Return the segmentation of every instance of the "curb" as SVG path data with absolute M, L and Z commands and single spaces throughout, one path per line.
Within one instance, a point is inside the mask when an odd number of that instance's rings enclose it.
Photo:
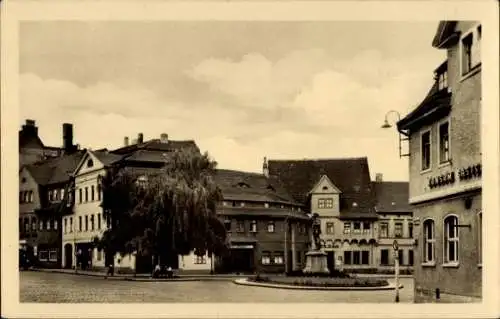
M 149 276 L 142 276 L 134 277 L 130 275 L 121 275 L 107 276 L 102 273 L 94 273 L 88 272 L 84 273 L 80 272 L 72 272 L 50 269 L 52 270 L 42 269 L 30 269 L 30 271 L 50 273 L 55 273 L 71 275 L 93 277 L 98 277 L 109 280 L 133 281 L 142 282 L 181 282 L 204 281 L 233 281 L 237 278 L 242 276 L 233 275 L 235 276 L 225 275 L 221 276 L 219 275 L 192 275 L 194 276 L 182 275 L 181 277 L 173 278 L 152 278 Z
M 309 290 L 332 291 L 372 291 L 391 290 L 395 290 L 396 286 L 394 284 L 390 284 L 386 286 L 378 287 L 317 287 L 299 286 L 282 284 L 260 283 L 250 281 L 246 278 L 242 279 L 237 279 L 232 282 L 238 285 L 242 285 L 260 287 L 280 289 L 299 290 Z M 400 285 L 400 289 L 404 287 L 401 283 Z

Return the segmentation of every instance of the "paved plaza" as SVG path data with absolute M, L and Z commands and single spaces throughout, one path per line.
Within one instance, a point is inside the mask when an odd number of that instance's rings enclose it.
M 160 303 L 179 302 L 205 302 L 216 303 L 235 302 L 239 303 L 250 302 L 302 302 L 306 303 L 329 302 L 389 303 L 394 301 L 394 291 L 302 291 L 243 286 L 234 284 L 231 279 L 214 281 L 190 281 L 178 282 L 158 281 L 142 282 L 138 281 L 108 280 L 102 278 L 68 274 L 26 271 L 28 272 L 20 272 L 20 302 L 75 303 L 96 302 L 113 303 L 156 302 Z M 400 291 L 400 302 L 405 303 L 413 303 L 413 278 L 401 278 L 400 282 L 405 286 Z

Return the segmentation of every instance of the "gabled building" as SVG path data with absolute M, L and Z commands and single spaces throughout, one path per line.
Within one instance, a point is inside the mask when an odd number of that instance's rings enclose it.
M 361 158 L 324 159 L 314 160 L 270 160 L 264 163 L 264 170 L 277 179 L 292 195 L 295 200 L 305 206 L 306 211 L 313 214 L 318 214 L 321 224 L 321 237 L 323 241 L 323 248 L 327 253 L 328 269 L 340 267 L 348 271 L 375 271 L 377 267 L 377 252 L 378 234 L 377 223 L 378 217 L 374 209 L 375 205 L 367 158 Z
M 377 262 L 379 272 L 390 273 L 394 272 L 395 259 L 393 245 L 395 239 L 398 243 L 399 248 L 398 257 L 400 269 L 403 273 L 410 273 L 413 271 L 414 259 L 414 235 L 413 218 L 412 209 L 409 203 L 409 182 L 383 181 L 383 174 L 377 174 L 375 182 L 373 182 L 373 188 L 376 200 L 376 204 L 375 208 L 379 218 L 378 223 L 378 247 Z
M 481 297 L 482 277 L 482 203 L 481 130 L 481 24 L 473 21 L 441 21 L 438 27 L 431 46 L 447 51 L 447 59 L 434 71 L 434 84 L 419 106 L 398 122 L 398 130 L 409 136 L 410 188 L 409 194 L 415 221 L 416 246 L 415 263 L 415 294 L 417 302 L 429 298 L 449 296 L 461 296 L 468 300 Z

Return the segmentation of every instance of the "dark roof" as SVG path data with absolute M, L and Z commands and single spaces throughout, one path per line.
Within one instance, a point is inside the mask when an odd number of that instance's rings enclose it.
M 276 177 L 298 202 L 307 204 L 308 194 L 323 175 L 327 175 L 332 182 L 342 193 L 340 197 L 341 204 L 340 210 L 341 216 L 354 213 L 369 214 L 375 214 L 371 186 L 371 182 L 369 172 L 368 161 L 366 157 L 361 157 L 357 158 L 319 159 L 289 160 L 269 160 L 268 163 L 269 174 Z
M 309 218 L 304 212 L 300 211 L 291 211 L 288 207 L 288 209 L 275 208 L 255 207 L 222 207 L 218 209 L 218 214 L 225 216 L 255 216 L 278 217 L 293 217 L 297 219 L 302 219 L 309 220 Z
M 116 162 L 122 159 L 123 156 L 116 154 L 110 153 L 106 149 L 102 150 L 94 151 L 92 153 L 96 156 L 99 161 L 103 163 L 103 165 L 107 166 L 108 165 Z
M 447 115 L 451 108 L 451 93 L 445 89 L 439 90 L 437 81 L 436 81 L 420 104 L 416 108 L 397 123 L 398 130 L 406 130 L 412 128 L 418 128 L 430 121 L 435 121 Z
M 393 182 L 389 181 L 387 182 L 373 182 L 374 191 L 376 199 L 376 209 L 378 213 L 413 212 L 409 203 L 409 182 Z
M 215 181 L 221 190 L 223 194 L 224 199 L 229 200 L 241 200 L 263 202 L 286 203 L 298 205 L 284 187 L 274 178 L 268 178 L 262 174 L 223 169 L 218 169 L 214 177 Z
M 84 155 L 85 151 L 81 150 L 71 154 L 49 159 L 44 161 L 25 166 L 38 184 L 43 185 L 62 183 L 68 181 L 71 175 Z
M 112 151 L 112 153 L 119 154 L 129 154 L 139 150 L 159 151 L 166 152 L 173 151 L 179 149 L 194 147 L 193 148 L 199 149 L 196 144 L 193 140 L 189 140 L 179 141 L 169 140 L 167 143 L 163 142 L 159 139 L 153 139 L 143 143 L 130 145 L 128 146 L 122 147 Z
M 455 27 L 457 23 L 457 21 L 440 21 L 437 28 L 436 32 L 432 41 L 432 46 L 436 48 L 445 48 L 447 43 L 452 44 L 451 40 L 453 40 L 456 36 Z

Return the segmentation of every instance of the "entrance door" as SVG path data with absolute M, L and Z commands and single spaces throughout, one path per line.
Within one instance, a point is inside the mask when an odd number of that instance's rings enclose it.
M 65 250 L 65 268 L 67 268 L 69 269 L 73 267 L 72 263 L 73 257 L 72 245 L 70 244 L 66 244 L 64 248 Z
M 335 266 L 335 253 L 333 251 L 329 251 L 327 254 L 327 265 L 328 269 L 330 272 L 331 274 L 334 270 Z
M 253 263 L 253 259 L 254 253 L 252 249 L 231 249 L 231 272 L 252 272 L 254 267 Z

